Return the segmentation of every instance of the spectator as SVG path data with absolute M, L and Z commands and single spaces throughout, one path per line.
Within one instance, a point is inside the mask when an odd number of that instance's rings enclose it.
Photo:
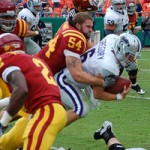
M 59 8 L 60 6 L 60 0 L 52 0 L 53 4 L 54 9 L 55 8 Z
M 142 38 L 141 45 L 142 43 L 142 48 L 144 48 L 146 39 L 147 35 L 148 36 L 150 40 L 150 12 L 146 12 L 146 13 L 145 17 L 144 15 L 142 20 L 141 27 L 143 28 L 142 33 Z
M 141 15 L 143 11 L 142 6 L 139 1 L 140 0 L 136 0 L 136 12 L 138 12 L 138 16 L 142 16 Z
M 44 9 L 42 13 L 42 17 L 51 17 L 53 12 L 52 6 L 51 8 L 48 2 L 45 7 L 44 8 Z
M 69 5 L 65 4 L 62 9 L 61 13 L 61 17 L 62 17 L 66 18 L 69 12 L 68 6 Z

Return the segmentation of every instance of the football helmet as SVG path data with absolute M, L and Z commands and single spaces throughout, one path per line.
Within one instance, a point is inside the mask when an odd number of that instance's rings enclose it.
M 100 0 L 73 0 L 73 3 L 76 10 L 80 12 L 91 11 L 96 11 L 98 9 L 99 1 Z
M 2 54 L 6 52 L 16 51 L 19 50 L 24 51 L 24 45 L 22 41 L 17 35 L 10 33 L 2 33 L 4 34 L 0 34 L 0 54 Z
M 122 33 L 118 38 L 116 41 L 114 48 L 115 49 L 115 53 L 116 57 L 123 67 L 127 68 L 129 67 L 133 68 L 132 67 L 133 64 L 135 67 L 135 62 L 136 58 L 141 56 L 141 43 L 137 36 L 134 35 L 129 33 Z
M 16 10 L 17 14 L 25 7 L 23 6 L 24 4 L 22 1 L 20 4 L 19 2 L 16 6 Z
M 127 11 L 129 15 L 133 15 L 136 11 L 136 5 L 134 0 L 127 0 L 126 3 L 127 7 Z
M 125 8 L 126 10 L 126 0 L 112 0 L 112 5 L 115 11 L 119 13 L 122 13 L 123 15 Z
M 0 0 L 0 26 L 1 30 L 3 30 L 5 32 L 12 32 L 14 29 L 16 25 L 16 7 L 14 3 L 9 0 Z
M 35 14 L 37 14 L 41 9 L 42 4 L 41 4 L 40 0 L 28 0 L 26 4 L 28 9 Z

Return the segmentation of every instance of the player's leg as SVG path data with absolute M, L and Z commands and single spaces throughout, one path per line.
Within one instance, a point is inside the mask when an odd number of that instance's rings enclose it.
M 49 150 L 50 148 L 53 144 L 58 133 L 63 129 L 66 124 L 67 118 L 66 111 L 62 105 L 55 103 L 51 104 L 50 104 L 38 109 L 33 116 L 29 121 L 25 130 L 23 137 L 23 144 L 24 142 L 23 149 L 26 150 L 28 149 L 35 150 L 33 149 Z
M 82 117 L 86 116 L 89 111 L 89 107 L 86 101 L 86 97 L 82 90 L 76 85 L 71 83 L 67 82 L 67 80 L 63 72 L 61 72 L 55 75 L 55 80 L 56 80 L 58 85 L 60 89 L 61 97 L 62 101 L 66 107 L 67 111 L 67 125 L 68 125 L 73 122 L 77 120 Z
M 105 121 L 102 126 L 102 127 L 95 131 L 94 134 L 94 138 L 95 140 L 102 139 L 104 140 L 107 145 L 109 150 L 125 150 L 125 148 L 123 146 L 114 135 L 112 131 L 112 123 L 108 121 Z
M 0 149 L 3 150 L 16 150 L 18 148 L 22 147 L 23 143 L 22 138 L 24 131 L 28 122 L 28 119 L 24 117 L 23 117 L 19 119 L 15 124 L 11 130 L 7 133 L 0 137 Z
M 137 82 L 137 80 L 138 68 L 134 70 L 129 70 L 128 73 L 130 79 L 132 83 L 132 84 L 131 88 L 139 94 L 141 95 L 145 94 L 145 92 L 140 86 Z

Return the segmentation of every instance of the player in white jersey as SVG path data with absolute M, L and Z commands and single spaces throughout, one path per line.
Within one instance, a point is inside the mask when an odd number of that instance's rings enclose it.
M 128 33 L 124 33 L 119 36 L 114 34 L 109 35 L 96 45 L 84 53 L 81 57 L 81 58 L 83 65 L 83 70 L 87 71 L 87 72 L 93 74 L 91 75 L 97 76 L 101 75 L 105 79 L 107 79 L 111 85 L 115 83 L 116 76 L 119 76 L 120 70 L 120 65 L 124 66 L 126 68 L 133 65 L 133 67 L 135 62 L 134 62 L 136 57 L 140 55 L 141 45 L 141 44 L 138 38 L 134 35 L 132 35 Z M 57 82 L 60 89 L 62 100 L 65 105 L 70 111 L 73 110 L 74 112 L 74 116 L 72 116 L 72 122 L 80 118 L 85 116 L 88 112 L 89 111 L 89 107 L 83 92 L 82 89 L 90 85 L 88 85 L 75 82 L 74 80 L 67 69 L 64 69 L 55 75 L 55 78 Z M 104 90 L 104 88 L 100 87 L 94 87 L 95 86 L 91 87 L 93 88 L 94 97 L 101 100 L 112 100 L 121 99 L 125 98 L 125 97 L 129 90 L 125 88 L 123 92 L 122 93 L 114 94 L 109 93 Z
M 32 33 L 28 35 L 30 36 L 35 36 L 39 34 L 43 34 L 48 32 L 47 28 L 44 28 L 40 29 L 39 30 L 38 25 L 40 18 L 40 14 L 41 4 L 39 0 L 28 0 L 26 4 L 26 7 L 21 10 L 18 14 L 18 18 L 24 19 L 27 22 L 28 30 L 32 31 L 30 32 Z M 32 40 L 31 41 L 31 37 L 26 37 L 24 41 L 26 46 L 26 50 L 28 54 L 35 54 L 37 52 L 41 49 L 39 45 L 37 44 Z
M 127 0 L 112 0 L 112 6 L 109 7 L 106 12 L 104 19 L 104 36 L 108 35 L 109 34 L 115 34 L 119 35 L 119 34 L 127 31 L 128 30 L 129 20 L 127 12 L 126 1 Z M 137 82 L 137 78 L 138 68 L 136 62 L 135 65 L 133 68 L 129 67 L 126 69 L 128 73 L 130 79 L 132 83 L 132 87 L 131 88 L 139 94 L 141 95 L 145 94 L 145 91 L 141 88 Z M 124 70 L 122 66 L 122 73 L 123 71 Z
M 120 34 L 126 31 L 127 31 L 129 22 L 129 20 L 126 7 L 126 1 L 124 0 L 112 0 L 112 6 L 109 7 L 106 11 L 106 13 L 104 17 L 104 34 L 105 36 L 112 33 L 120 35 L 118 34 Z
M 106 35 L 108 35 L 110 31 L 111 32 L 115 34 L 119 34 L 118 35 L 126 31 L 127 31 L 129 22 L 128 15 L 126 9 L 121 10 L 124 12 L 120 13 L 114 10 L 114 9 L 111 5 L 107 10 L 105 15 L 104 18 L 105 34 Z M 111 29 L 108 28 L 111 27 Z M 112 29 L 114 30 L 111 30 Z

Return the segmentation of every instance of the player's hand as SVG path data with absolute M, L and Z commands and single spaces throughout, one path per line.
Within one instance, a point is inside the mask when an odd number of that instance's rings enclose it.
M 122 93 L 121 93 L 123 100 L 129 92 L 131 88 L 131 82 L 130 85 L 128 87 L 124 86 L 124 89 Z
M 0 136 L 2 136 L 7 128 L 9 126 L 2 126 L 1 121 L 0 124 Z
M 39 30 L 39 34 L 44 34 L 48 33 L 48 29 L 46 28 L 42 28 L 40 29 Z
M 103 84 L 104 88 L 106 87 L 110 87 L 114 85 L 116 81 L 116 76 L 114 75 L 109 75 L 111 76 L 106 76 L 104 79 L 104 86 Z

